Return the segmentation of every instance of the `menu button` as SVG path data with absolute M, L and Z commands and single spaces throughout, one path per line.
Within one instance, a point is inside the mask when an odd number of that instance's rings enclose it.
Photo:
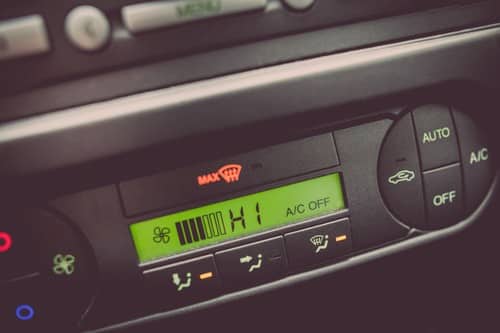
M 159 28 L 172 26 L 204 19 L 258 10 L 263 10 L 267 5 L 267 0 L 176 0 L 174 1 L 158 1 L 135 4 L 127 6 L 122 9 L 122 16 L 124 23 L 128 30 L 134 33 L 143 32 Z

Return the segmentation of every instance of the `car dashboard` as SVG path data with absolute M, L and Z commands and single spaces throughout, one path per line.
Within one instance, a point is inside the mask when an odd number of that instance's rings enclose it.
M 500 70 L 500 2 L 495 0 L 385 1 L 306 0 L 217 0 L 7 1 L 0 5 L 0 195 L 3 204 L 0 231 L 0 326 L 10 332 L 147 332 L 217 330 L 339 331 L 450 332 L 499 330 L 495 303 L 499 296 L 497 260 L 499 134 L 496 126 Z

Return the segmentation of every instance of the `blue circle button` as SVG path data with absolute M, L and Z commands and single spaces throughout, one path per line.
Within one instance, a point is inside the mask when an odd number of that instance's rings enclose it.
M 19 305 L 16 309 L 16 316 L 19 320 L 26 321 L 33 319 L 34 315 L 35 315 L 35 311 L 33 307 L 29 305 L 23 304 L 25 305 Z

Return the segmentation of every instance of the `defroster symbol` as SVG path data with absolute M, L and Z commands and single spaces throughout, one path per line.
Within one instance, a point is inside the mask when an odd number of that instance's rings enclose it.
M 218 174 L 223 178 L 226 183 L 230 183 L 239 181 L 240 174 L 242 169 L 242 166 L 237 164 L 229 164 L 224 166 L 218 170 Z

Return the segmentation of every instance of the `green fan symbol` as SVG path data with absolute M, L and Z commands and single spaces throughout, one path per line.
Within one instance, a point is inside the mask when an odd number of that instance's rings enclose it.
M 53 259 L 53 272 L 57 275 L 68 275 L 68 276 L 73 274 L 75 270 L 75 266 L 76 258 L 72 255 L 67 255 L 57 254 Z
M 153 237 L 153 241 L 156 243 L 162 243 L 162 242 L 166 244 L 167 243 L 170 241 L 170 235 L 169 237 L 170 229 L 166 227 L 163 228 L 159 227 L 155 227 L 153 233 L 154 233 Z

